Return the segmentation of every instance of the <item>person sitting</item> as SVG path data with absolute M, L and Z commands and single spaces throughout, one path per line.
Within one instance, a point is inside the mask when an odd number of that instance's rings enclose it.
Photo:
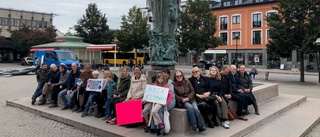
M 127 98 L 128 93 L 130 86 L 131 77 L 128 73 L 128 69 L 127 67 L 123 67 L 122 69 L 121 67 L 120 78 L 119 76 L 116 86 L 117 84 L 113 97 L 110 102 L 111 118 L 112 119 L 106 122 L 108 123 L 115 124 L 116 122 L 116 111 L 115 107 L 117 103 L 120 103 L 126 100 Z
M 252 66 L 251 70 L 249 74 L 250 77 L 254 79 L 255 79 L 255 75 L 259 74 L 258 73 L 257 68 L 256 70 L 255 66 Z
M 252 92 L 252 87 L 253 89 L 252 83 L 252 79 L 251 81 L 250 77 L 245 70 L 245 65 L 241 65 L 240 68 L 239 83 L 239 87 L 247 97 L 248 99 L 248 105 L 251 104 L 253 104 L 255 110 L 255 114 L 258 115 L 260 115 L 257 103 L 255 97 Z M 247 114 L 248 112 L 249 114 L 247 107 L 248 106 L 245 106 Z
M 210 90 L 212 90 L 211 93 L 215 94 L 215 98 L 216 98 L 215 102 L 217 107 L 218 116 L 221 122 L 221 124 L 225 129 L 229 129 L 229 122 L 227 121 L 228 117 L 228 108 L 226 101 L 225 101 L 222 87 L 222 83 L 221 76 L 217 67 L 213 66 L 211 67 L 210 67 L 208 75 L 209 79 Z M 214 119 L 216 119 L 215 116 Z
M 183 107 L 188 110 L 187 111 L 188 119 L 192 126 L 192 130 L 195 131 L 196 131 L 198 127 L 200 133 L 206 130 L 204 126 L 203 122 L 199 109 L 198 109 L 195 97 L 195 91 L 190 81 L 186 79 L 181 71 L 176 71 L 176 72 L 174 75 L 174 89 L 178 107 Z
M 247 97 L 244 93 L 242 89 L 240 89 L 239 84 L 239 72 L 238 74 L 236 65 L 231 65 L 229 74 L 228 75 L 230 78 L 231 82 L 232 96 L 231 100 L 237 101 L 237 110 L 236 112 L 238 117 L 237 118 L 241 120 L 247 121 L 248 120 L 245 116 L 244 112 L 246 111 L 245 106 L 247 106 L 248 102 Z
M 140 99 L 144 98 L 143 97 L 146 86 L 146 76 L 141 74 L 141 70 L 140 67 L 136 66 L 133 69 L 134 73 L 134 77 L 131 77 L 131 81 L 129 90 L 127 96 L 126 100 L 125 101 L 135 100 Z
M 157 86 L 167 88 L 169 89 L 167 96 L 167 99 L 165 104 L 154 103 L 148 102 L 148 103 L 144 108 L 142 112 L 142 114 L 146 123 L 145 129 L 146 131 L 146 128 L 151 128 L 149 127 L 148 126 L 150 121 L 148 116 L 150 109 L 151 111 L 150 117 L 152 117 L 155 125 L 158 125 L 159 127 L 160 128 L 158 133 L 156 134 L 159 136 L 165 135 L 164 134 L 164 130 L 163 130 L 165 126 L 162 119 L 160 117 L 158 113 L 160 109 L 169 105 L 171 101 L 172 97 L 172 95 L 168 85 L 167 84 L 167 80 L 164 75 L 165 74 L 159 73 L 156 78 L 156 81 L 154 85 Z
M 68 71 L 66 65 L 64 64 L 60 64 L 59 71 L 60 69 L 60 75 L 59 82 L 53 86 L 52 92 L 51 95 L 51 100 L 52 104 L 48 107 L 51 108 L 58 107 L 57 103 L 58 97 L 59 92 L 64 89 L 67 88 L 68 82 L 69 84 L 69 82 L 68 78 L 69 80 L 70 71 Z
M 104 107 L 105 109 L 105 115 L 104 120 L 111 120 L 111 117 L 110 102 L 113 97 L 111 96 L 113 96 L 116 85 L 116 84 L 113 79 L 114 79 L 114 74 L 110 73 L 112 74 L 105 74 L 106 76 L 105 75 L 106 79 L 106 82 L 104 91 L 102 91 L 102 94 L 105 101 Z
M 309 64 L 307 64 L 306 68 L 306 72 L 307 71 L 313 70 L 313 66 Z
M 49 78 L 49 82 L 47 82 L 44 86 L 42 90 L 42 97 L 40 101 L 39 99 L 39 104 L 37 105 L 43 105 L 47 102 L 47 98 L 49 94 L 50 96 L 54 85 L 58 83 L 59 81 L 60 76 L 60 72 L 58 68 L 55 64 L 51 64 L 50 67 L 51 71 L 50 69 Z
M 195 91 L 195 96 L 198 107 L 204 119 L 204 120 L 209 128 L 214 128 L 214 126 L 212 122 L 213 121 L 216 125 L 217 127 L 218 125 L 218 124 L 216 120 L 217 111 L 216 106 L 214 102 L 215 101 L 215 97 L 213 93 L 211 92 L 208 78 L 201 75 L 200 70 L 198 67 L 194 67 L 192 70 L 192 75 L 189 79 Z M 209 117 L 210 114 L 212 114 L 212 121 L 211 120 Z
M 73 91 L 74 95 L 83 95 L 83 101 L 81 107 L 80 104 L 80 99 L 77 97 L 75 101 L 75 105 L 78 106 L 74 108 L 76 109 L 73 109 L 73 113 L 75 111 L 78 113 L 83 112 L 85 108 L 85 106 L 89 97 L 90 93 L 90 91 L 86 91 L 86 88 L 88 79 L 93 79 L 92 71 L 93 72 L 92 70 L 91 72 L 91 66 L 90 64 L 86 64 L 84 68 L 84 71 L 80 73 L 80 74 L 79 78 L 83 81 L 82 85 L 76 85 L 77 87 L 77 89 Z M 77 93 L 78 92 L 80 93 Z
M 90 92 L 90 94 L 87 103 L 86 101 L 85 109 L 82 115 L 80 116 L 83 117 L 87 116 L 93 112 L 94 111 L 89 112 L 90 108 L 92 111 L 94 109 L 91 109 L 94 105 L 94 102 L 98 99 L 96 99 L 99 95 L 100 97 L 101 92 Z M 97 71 L 93 71 L 92 73 L 93 79 L 98 79 L 99 75 L 99 72 Z M 98 117 L 102 117 L 99 115 L 103 115 L 101 111 L 101 109 L 100 108 L 98 115 L 97 113 L 96 117 L 100 116 Z M 84 91 L 87 92 L 89 91 Z
M 63 110 L 65 110 L 69 108 L 72 109 L 74 108 L 74 104 L 77 97 L 76 91 L 77 87 L 76 83 L 75 83 L 77 78 L 79 78 L 80 74 L 81 73 L 79 68 L 78 68 L 76 63 L 72 63 L 71 66 L 72 69 L 69 75 L 68 82 L 69 80 L 67 88 L 59 93 L 59 97 L 60 97 L 64 104 L 64 107 L 60 109 Z M 66 97 L 66 95 L 70 96 L 70 104 L 68 101 Z
M 48 69 L 47 68 L 47 64 L 44 62 L 43 62 L 40 69 L 37 73 L 36 76 L 38 85 L 31 99 L 32 99 L 31 104 L 34 105 L 36 101 L 37 97 L 41 96 L 43 87 L 44 87 L 45 83 L 47 83 L 49 80 L 49 73 L 50 73 Z

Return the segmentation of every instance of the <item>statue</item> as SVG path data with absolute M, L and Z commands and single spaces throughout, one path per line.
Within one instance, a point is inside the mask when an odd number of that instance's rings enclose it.
M 149 6 L 149 11 L 151 11 L 152 12 L 153 22 L 154 29 L 150 30 L 149 33 L 150 40 L 149 41 L 150 52 L 149 53 L 150 59 L 149 64 L 154 65 L 165 66 L 176 65 L 178 61 L 178 52 L 179 54 L 177 43 L 174 36 L 175 33 L 177 28 L 177 24 L 179 20 L 179 14 L 178 12 L 181 1 L 182 0 L 147 0 L 147 2 Z

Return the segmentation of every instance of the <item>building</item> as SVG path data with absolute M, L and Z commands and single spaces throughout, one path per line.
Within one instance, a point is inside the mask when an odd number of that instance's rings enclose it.
M 267 23 L 265 20 L 266 16 L 278 12 L 272 9 L 273 6 L 277 6 L 277 0 L 222 0 L 220 1 L 211 1 L 210 6 L 212 8 L 212 12 L 217 18 L 216 27 L 217 25 L 217 31 L 214 36 L 220 37 L 222 41 L 222 45 L 214 49 L 209 49 L 204 52 L 205 60 L 214 60 L 222 63 L 223 64 L 232 64 L 236 63 L 236 57 L 239 64 L 252 65 L 263 67 L 267 67 L 268 56 L 266 50 L 266 45 L 268 42 L 268 34 L 269 32 Z
M 0 36 L 6 37 L 4 41 L 0 41 L 0 62 L 11 62 L 16 60 L 20 60 L 20 54 L 14 49 L 13 44 L 11 41 L 11 35 L 9 31 L 6 30 L 11 29 L 13 29 L 11 30 L 17 29 L 24 24 L 30 27 L 31 28 L 40 29 L 45 28 L 49 26 L 52 26 L 54 13 L 48 13 L 29 11 L 20 10 L 8 8 L 0 8 L 0 27 L 1 31 Z

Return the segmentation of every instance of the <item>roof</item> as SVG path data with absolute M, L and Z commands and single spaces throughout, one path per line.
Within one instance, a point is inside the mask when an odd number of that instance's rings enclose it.
M 85 48 L 93 44 L 82 42 L 83 37 L 82 39 L 82 37 L 72 36 L 62 36 L 60 37 L 56 37 L 56 42 L 55 42 L 44 44 L 32 46 L 32 48 L 47 48 L 51 47 L 60 48 Z
M 8 8 L 0 7 L 0 10 L 4 10 L 15 11 L 19 12 L 32 13 L 40 14 L 49 15 L 55 15 L 57 14 L 51 13 L 42 12 L 32 11 L 23 10 Z
M 270 3 L 275 3 L 279 1 L 277 0 L 265 0 L 261 2 L 256 2 L 253 0 L 243 0 L 241 1 L 239 0 L 240 4 L 239 2 L 238 4 L 233 1 L 235 0 L 211 0 L 210 2 L 210 6 L 212 10 L 219 9 L 223 9 L 239 7 L 246 6 L 258 5 Z

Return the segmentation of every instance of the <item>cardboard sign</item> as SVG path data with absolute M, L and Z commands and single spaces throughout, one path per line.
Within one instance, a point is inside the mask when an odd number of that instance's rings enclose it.
M 169 89 L 170 88 L 166 88 L 152 85 L 146 85 L 146 88 L 144 94 L 143 100 L 145 100 L 149 102 L 152 102 L 161 104 L 165 104 L 167 100 Z
M 138 123 L 143 122 L 142 113 L 142 100 L 132 100 L 134 101 L 124 102 L 116 104 L 116 109 L 117 125 L 124 125 Z
M 104 80 L 102 79 L 89 79 L 87 83 L 86 90 L 89 91 L 93 91 L 97 92 L 101 91 L 103 86 Z
M 75 82 L 77 86 L 82 86 L 83 82 L 83 79 L 81 78 L 77 78 L 76 77 Z

